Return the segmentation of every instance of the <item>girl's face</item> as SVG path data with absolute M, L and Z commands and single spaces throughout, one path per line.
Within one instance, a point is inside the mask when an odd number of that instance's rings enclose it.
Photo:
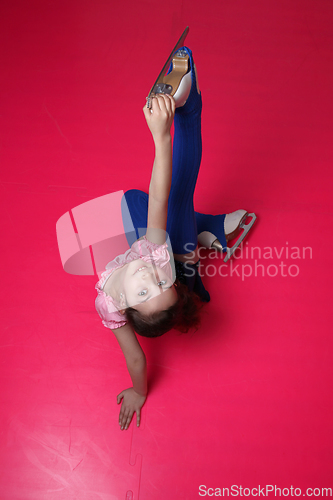
M 155 311 L 166 309 L 175 303 L 177 299 L 177 294 L 173 286 L 173 282 L 163 270 L 155 265 L 146 262 L 140 259 L 129 262 L 127 267 L 123 287 L 126 303 L 121 306 L 133 307 L 143 313 L 151 313 Z

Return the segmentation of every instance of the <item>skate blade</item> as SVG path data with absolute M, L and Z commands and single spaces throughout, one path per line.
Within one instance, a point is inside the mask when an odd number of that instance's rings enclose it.
M 147 108 L 151 108 L 151 102 L 152 98 L 155 94 L 154 89 L 155 91 L 155 87 L 159 89 L 158 85 L 160 85 L 162 81 L 166 71 L 168 68 L 173 56 L 174 56 L 175 52 L 177 52 L 180 47 L 182 47 L 189 31 L 189 27 L 187 26 L 176 44 L 158 76 L 148 95 L 147 100 Z
M 227 254 L 224 259 L 224 262 L 227 262 L 241 243 L 244 239 L 253 225 L 256 219 L 256 215 L 253 213 L 249 213 L 246 218 L 247 221 L 247 217 L 252 217 L 251 223 L 245 224 L 245 220 L 240 226 L 240 228 L 244 230 L 243 231 L 241 235 L 236 242 L 231 248 L 227 247 L 227 251 L 226 252 Z

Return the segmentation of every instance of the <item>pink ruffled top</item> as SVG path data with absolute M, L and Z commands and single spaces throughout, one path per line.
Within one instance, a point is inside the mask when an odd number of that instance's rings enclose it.
M 152 263 L 161 268 L 173 281 L 173 275 L 172 268 L 170 264 L 170 255 L 167 249 L 168 247 L 167 243 L 160 245 L 148 241 L 145 235 L 142 240 L 138 240 L 134 242 L 130 249 L 123 254 L 117 257 L 106 265 L 106 271 L 101 274 L 101 278 L 95 286 L 98 294 L 95 301 L 96 310 L 101 318 L 104 326 L 111 329 L 115 329 L 125 325 L 127 322 L 122 314 L 118 310 L 120 307 L 120 303 L 105 293 L 103 289 L 107 280 L 115 270 L 134 260 L 140 259 L 148 263 Z

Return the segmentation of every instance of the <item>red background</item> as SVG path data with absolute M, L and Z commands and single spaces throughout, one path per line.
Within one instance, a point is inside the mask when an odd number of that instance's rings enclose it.
M 1 230 L 1 315 L 0 500 L 110 500 L 199 499 L 199 485 L 214 487 L 273 485 L 283 488 L 332 488 L 332 329 L 331 325 L 332 141 L 332 2 L 323 0 L 251 0 L 142 2 L 70 1 L 2 1 L 0 20 L 1 62 L 0 90 Z M 131 384 L 124 359 L 113 333 L 104 328 L 94 308 L 96 278 L 68 275 L 62 269 L 55 232 L 56 221 L 69 209 L 107 193 L 134 188 L 148 190 L 154 148 L 142 112 L 146 95 L 174 44 L 187 24 L 191 28 L 186 42 L 194 52 L 203 98 L 203 159 L 195 196 L 195 209 L 215 214 L 245 208 L 259 217 L 247 240 L 247 248 L 272 249 L 275 258 L 257 260 L 266 271 L 243 279 L 224 268 L 225 276 L 202 277 L 212 299 L 204 308 L 201 330 L 184 336 L 173 331 L 158 339 L 140 339 L 147 356 L 150 388 L 141 426 L 119 431 L 116 395 Z M 297 265 L 298 276 L 267 276 L 267 266 Z M 304 259 L 286 258 L 286 247 L 312 247 Z M 254 268 L 255 259 L 243 257 L 232 263 Z M 218 266 L 224 261 L 206 254 L 203 262 Z

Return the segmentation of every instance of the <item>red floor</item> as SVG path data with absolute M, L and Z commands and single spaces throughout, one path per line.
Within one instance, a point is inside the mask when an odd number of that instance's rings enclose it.
M 333 9 L 331 0 L 242 0 L 215 2 L 172 1 L 163 6 L 153 2 L 53 1 L 2 2 L 1 29 L 0 123 L 2 271 L 1 308 L 0 500 L 192 500 L 221 492 L 246 496 L 280 496 L 293 495 L 325 496 L 321 489 L 332 487 L 332 331 L 331 320 L 332 167 Z M 203 253 L 206 270 L 203 280 L 211 295 L 211 302 L 204 307 L 201 330 L 183 336 L 174 331 L 158 339 L 140 339 L 148 360 L 150 390 L 139 429 L 132 425 L 128 431 L 119 431 L 116 395 L 131 384 L 117 339 L 102 324 L 94 308 L 96 276 L 74 276 L 63 271 L 56 238 L 56 222 L 66 211 L 95 198 L 129 188 L 148 189 L 154 149 L 142 112 L 145 98 L 165 58 L 186 24 L 191 28 L 186 42 L 193 50 L 203 97 L 203 160 L 195 197 L 196 210 L 217 213 L 246 208 L 259 216 L 242 253 L 217 275 L 223 259 Z

